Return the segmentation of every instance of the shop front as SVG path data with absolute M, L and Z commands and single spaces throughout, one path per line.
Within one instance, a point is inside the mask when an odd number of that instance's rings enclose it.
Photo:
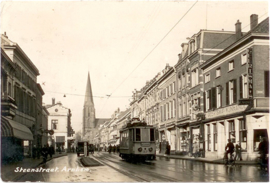
M 26 126 L 10 119 L 2 116 L 1 119 L 1 154 L 2 162 L 5 163 L 24 160 L 23 159 L 25 155 L 31 155 L 31 148 L 33 139 L 33 135 L 29 128 Z

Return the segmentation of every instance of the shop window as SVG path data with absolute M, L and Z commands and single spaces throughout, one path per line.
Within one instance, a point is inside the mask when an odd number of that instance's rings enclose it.
M 208 147 L 208 151 L 211 151 L 211 136 L 210 125 L 207 125 L 207 141 Z
M 217 124 L 213 124 L 213 131 L 214 135 L 213 133 L 214 137 L 214 151 L 218 151 L 217 150 L 218 146 L 217 148 L 218 144 L 217 137 L 218 136 L 217 129 Z
M 234 144 L 235 142 L 235 124 L 234 120 L 228 121 L 229 123 L 228 122 L 229 126 L 229 139 L 231 139 Z
M 258 130 L 254 130 L 254 140 L 253 138 L 254 149 L 253 147 L 254 151 L 258 151 L 258 147 L 260 142 L 261 142 L 262 138 L 267 138 L 268 140 L 268 136 L 267 129 L 262 129 Z
M 239 131 L 241 146 L 242 150 L 245 150 L 246 152 L 247 148 L 247 134 L 246 125 L 246 121 L 244 119 L 240 119 L 239 122 Z

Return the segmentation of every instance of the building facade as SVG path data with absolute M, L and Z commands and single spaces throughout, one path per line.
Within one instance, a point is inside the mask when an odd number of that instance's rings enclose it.
M 43 139 L 37 138 L 38 131 L 37 131 L 40 118 L 38 116 L 41 111 L 36 108 L 42 105 L 42 95 L 44 94 L 39 84 L 37 84 L 37 76 L 39 75 L 39 71 L 23 50 L 20 47 L 17 43 L 13 42 L 5 35 L 1 35 L 1 72 L 2 70 L 1 79 L 1 106 L 2 110 L 1 114 L 2 144 L 2 160 L 12 161 L 21 160 L 26 156 L 32 156 L 32 146 L 40 144 Z
M 269 131 L 269 20 L 268 18 L 258 24 L 258 15 L 251 15 L 250 20 L 250 31 L 243 35 L 241 32 L 241 24 L 238 20 L 236 24 L 236 29 L 237 41 L 212 58 L 202 65 L 204 79 L 205 113 L 204 127 L 205 139 L 205 150 L 206 156 L 213 156 L 219 158 L 223 156 L 224 150 L 228 139 L 231 139 L 233 143 L 240 143 L 242 150 L 242 158 L 246 160 L 251 160 L 256 158 L 257 150 L 260 139 L 264 137 L 269 138 L 268 129 Z
M 71 117 L 72 115 L 71 110 L 63 106 L 61 102 L 55 102 L 55 101 L 54 97 L 52 100 L 52 104 L 50 105 L 46 105 L 46 108 L 49 113 L 47 130 L 49 131 L 53 131 L 50 136 L 48 141 L 48 145 L 50 146 L 52 145 L 56 150 L 57 151 L 65 151 L 70 150 L 71 144 L 73 140 L 73 136 L 74 132 L 72 129 L 71 124 Z

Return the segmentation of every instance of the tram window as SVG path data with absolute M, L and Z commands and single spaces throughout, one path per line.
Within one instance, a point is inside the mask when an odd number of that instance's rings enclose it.
M 144 129 L 146 128 L 141 128 L 141 141 L 144 142 L 149 142 L 150 139 L 149 128 Z
M 141 140 L 141 136 L 140 129 L 138 128 L 136 128 L 136 141 L 140 141 Z
M 154 138 L 154 129 L 150 129 L 150 141 L 155 141 Z

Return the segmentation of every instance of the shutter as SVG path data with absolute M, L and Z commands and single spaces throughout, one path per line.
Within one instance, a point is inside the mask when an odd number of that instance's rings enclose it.
M 237 79 L 233 80 L 233 103 L 236 103 L 237 101 L 237 89 L 236 80 Z
M 269 71 L 265 71 L 264 75 L 265 77 L 265 97 L 269 97 Z
M 201 109 L 200 102 L 201 98 L 199 96 L 198 101 L 198 105 L 200 111 Z
M 212 91 L 211 90 L 213 89 L 208 90 L 209 94 L 208 92 L 209 100 L 209 109 L 212 109 Z
M 241 75 L 239 78 L 239 94 L 241 100 L 243 97 L 243 78 Z
M 216 87 L 213 87 L 211 93 L 212 93 L 211 97 L 212 96 L 211 102 L 212 104 L 211 105 L 214 110 L 216 107 Z
M 229 105 L 229 82 L 227 82 L 226 85 L 226 105 Z
M 206 112 L 206 92 L 203 92 L 203 100 L 204 112 Z

